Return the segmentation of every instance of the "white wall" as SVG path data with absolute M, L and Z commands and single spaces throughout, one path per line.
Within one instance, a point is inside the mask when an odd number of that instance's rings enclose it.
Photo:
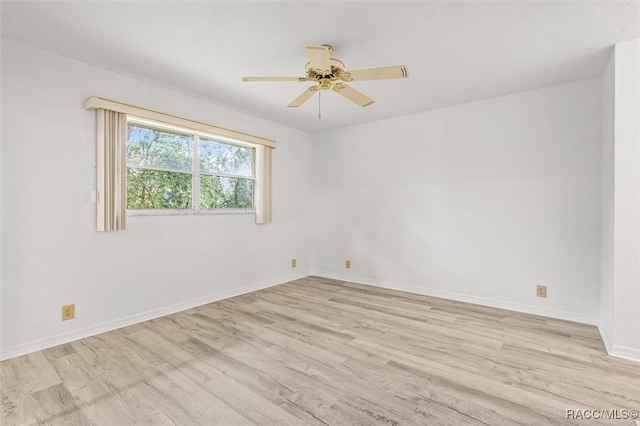
M 615 110 L 614 105 L 615 75 L 614 71 L 615 55 L 615 49 L 612 47 L 610 57 L 602 77 L 602 119 L 602 195 L 601 212 L 602 216 L 601 241 L 601 281 L 599 329 L 609 352 L 611 351 L 611 341 L 613 337 L 614 323 L 614 276 L 613 272 L 614 264 L 614 181 L 615 173 L 614 162 L 615 148 L 614 116 Z
M 316 134 L 313 145 L 313 270 L 315 274 L 593 323 L 599 314 L 600 272 L 600 175 L 601 143 L 600 78 L 594 79 Z M 548 285 L 548 299 L 535 298 L 535 284 Z M 344 269 L 345 258 L 352 260 L 352 269 Z
M 223 297 L 286 281 L 310 273 L 309 208 L 311 138 L 308 134 L 237 112 L 3 38 L 2 43 L 2 268 L 0 294 L 0 358 L 6 358 Z M 130 217 L 126 232 L 100 233 L 95 231 L 95 206 L 89 199 L 94 186 L 95 112 L 83 110 L 83 100 L 90 96 L 101 96 L 274 139 L 279 143 L 273 157 L 273 224 L 256 226 L 253 215 Z M 70 303 L 76 304 L 76 320 L 61 322 L 61 306 Z M 291 258 L 298 258 L 298 269 L 290 269 Z
M 603 101 L 606 110 L 613 109 L 614 113 L 609 112 L 602 118 L 607 130 L 604 144 L 608 151 L 614 153 L 603 156 L 603 170 L 608 170 L 606 198 L 607 202 L 602 204 L 609 218 L 602 232 L 609 244 L 603 246 L 603 271 L 608 272 L 603 278 L 602 308 L 600 328 L 604 339 L 611 354 L 640 361 L 640 145 L 640 48 L 640 39 L 616 44 L 603 79 L 604 84 Z
M 615 290 L 614 298 L 616 317 L 615 335 L 612 353 L 640 360 L 640 39 L 629 41 L 615 45 L 615 200 L 615 244 L 614 248 Z

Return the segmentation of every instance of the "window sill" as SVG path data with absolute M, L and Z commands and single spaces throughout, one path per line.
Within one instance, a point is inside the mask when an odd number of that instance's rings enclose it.
M 133 217 L 134 216 L 181 216 L 204 215 L 255 215 L 255 209 L 225 209 L 207 210 L 203 209 L 198 211 L 191 209 L 175 209 L 177 210 L 161 209 L 154 210 L 148 209 L 137 209 L 135 210 L 127 210 L 127 216 Z

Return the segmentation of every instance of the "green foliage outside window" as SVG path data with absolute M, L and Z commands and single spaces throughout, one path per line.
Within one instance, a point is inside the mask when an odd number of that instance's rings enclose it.
M 187 170 L 192 170 L 192 161 L 193 141 L 192 137 L 144 127 L 137 125 L 128 125 L 128 143 L 127 162 L 129 166 L 142 166 L 159 167 L 168 169 Z
M 127 183 L 127 209 L 193 209 L 192 179 L 194 138 L 190 135 L 183 135 L 130 123 L 129 130 L 127 160 L 128 164 Z M 202 139 L 199 142 L 200 170 L 202 174 L 198 177 L 200 185 L 199 204 L 201 209 L 244 209 L 253 208 L 254 191 L 253 168 L 253 149 Z
M 253 175 L 253 158 L 251 149 L 226 144 L 215 141 L 201 139 L 199 145 L 200 167 L 201 172 L 205 172 L 252 177 Z
M 134 168 L 129 168 L 127 175 L 127 209 L 186 209 L 191 208 L 192 192 L 192 175 L 184 173 L 171 172 Z
M 253 208 L 253 180 L 234 178 L 225 178 L 214 176 L 201 176 L 201 207 L 206 209 L 225 208 Z

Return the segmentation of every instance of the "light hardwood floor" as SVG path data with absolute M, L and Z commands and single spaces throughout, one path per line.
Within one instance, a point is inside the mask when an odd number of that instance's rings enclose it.
M 595 424 L 636 425 L 635 420 L 567 420 L 566 409 L 619 409 L 640 409 L 640 364 L 607 356 L 596 327 L 316 277 L 311 277 L 207 305 L 13 359 L 0 362 L 1 425 L 45 424 L 110 425 L 148 424 L 159 425 L 440 425 L 515 425 Z

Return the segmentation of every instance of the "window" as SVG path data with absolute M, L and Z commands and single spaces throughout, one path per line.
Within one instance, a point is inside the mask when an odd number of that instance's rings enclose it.
M 129 117 L 128 122 L 127 147 L 127 208 L 130 213 L 138 212 L 191 213 L 218 212 L 254 212 L 255 170 L 256 149 L 252 144 L 228 141 L 223 138 Z
M 126 215 L 142 212 L 149 214 L 220 212 L 254 212 L 256 225 L 272 223 L 272 152 L 276 147 L 276 141 L 247 133 L 104 98 L 94 96 L 85 99 L 86 110 L 96 110 L 96 198 L 96 230 L 102 232 L 126 230 Z M 127 188 L 127 175 L 130 175 L 131 188 Z

